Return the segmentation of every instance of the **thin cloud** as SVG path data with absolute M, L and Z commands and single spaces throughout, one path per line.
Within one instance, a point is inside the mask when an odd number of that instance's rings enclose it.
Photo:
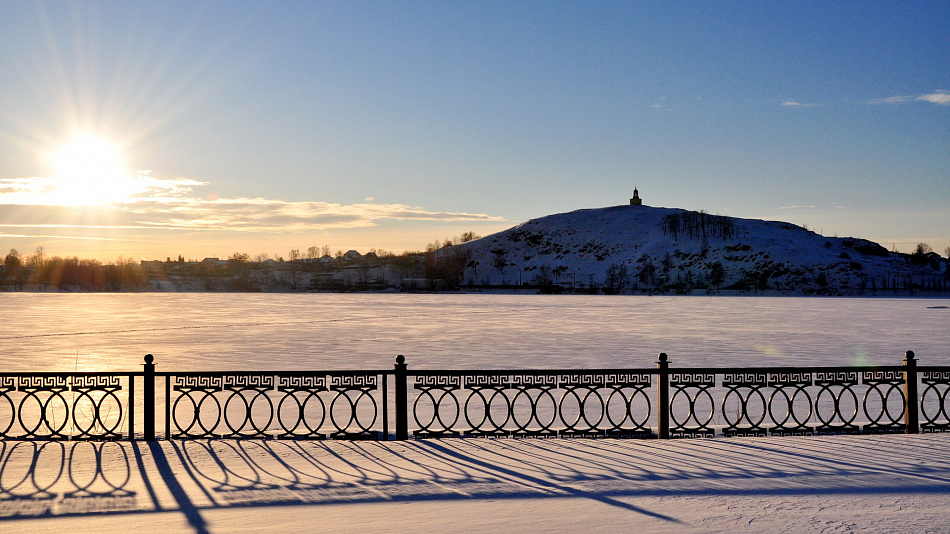
M 818 207 L 814 205 L 793 205 L 791 206 L 782 206 L 777 209 L 784 210 L 790 210 L 811 209 L 815 209 Z
M 944 90 L 937 90 L 936 92 L 916 96 L 906 95 L 891 96 L 886 98 L 872 99 L 867 100 L 866 103 L 870 105 L 895 104 L 918 102 L 927 102 L 942 106 L 950 105 L 950 91 Z
M 870 99 L 865 102 L 869 105 L 875 105 L 896 104 L 914 101 L 914 96 L 909 96 L 904 95 L 902 96 L 895 96 L 884 98 Z
M 121 241 L 118 239 L 99 237 L 69 236 L 71 235 L 44 235 L 10 234 L 0 232 L 0 238 L 29 238 L 34 239 L 38 238 L 47 239 L 69 239 L 89 241 Z
M 800 103 L 795 101 L 787 100 L 781 103 L 782 106 L 787 107 L 816 107 L 820 104 L 812 103 Z
M 928 102 L 943 106 L 950 105 L 950 91 L 939 90 L 933 93 L 918 96 L 916 100 Z
M 164 179 L 154 177 L 147 173 L 139 173 L 135 179 L 136 192 L 121 201 L 102 207 L 59 205 L 52 201 L 58 198 L 54 181 L 44 178 L 0 179 L 0 227 L 60 227 L 130 229 L 203 230 L 254 232 L 291 232 L 346 228 L 376 227 L 383 220 L 502 222 L 504 218 L 481 213 L 439 211 L 401 204 L 384 204 L 367 202 L 347 205 L 327 202 L 294 202 L 261 198 L 201 198 L 195 190 L 210 184 L 185 178 Z

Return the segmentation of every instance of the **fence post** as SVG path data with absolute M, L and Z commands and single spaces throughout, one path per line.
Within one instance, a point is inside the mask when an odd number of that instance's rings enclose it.
M 669 439 L 669 431 L 670 411 L 668 357 L 667 353 L 660 353 L 658 357 L 657 366 L 659 371 L 658 376 L 657 418 L 658 436 L 659 439 Z
M 143 406 L 144 438 L 147 441 L 155 441 L 155 368 L 153 355 L 147 354 L 144 358 L 145 363 L 144 368 Z
M 404 355 L 398 355 L 396 358 L 395 370 L 394 374 L 395 378 L 395 413 L 396 435 L 397 440 L 408 440 L 408 406 L 407 383 L 407 366 Z
M 919 433 L 919 405 L 916 363 L 915 356 L 913 351 L 907 351 L 903 363 L 905 368 L 904 377 L 905 382 L 904 386 L 905 408 L 905 434 L 915 434 Z

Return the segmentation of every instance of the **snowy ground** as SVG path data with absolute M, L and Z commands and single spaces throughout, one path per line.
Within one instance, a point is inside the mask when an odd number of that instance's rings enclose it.
M 655 441 L 453 439 L 399 442 L 289 442 L 236 440 L 84 443 L 0 442 L 0 530 L 7 532 L 106 532 L 404 532 L 408 531 L 647 532 L 807 531 L 950 532 L 950 435 L 893 435 Z

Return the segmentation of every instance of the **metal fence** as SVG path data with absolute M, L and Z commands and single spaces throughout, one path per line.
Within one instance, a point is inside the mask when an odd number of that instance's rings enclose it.
M 644 438 L 942 432 L 949 431 L 950 366 L 920 366 L 910 350 L 900 366 L 672 368 L 666 354 L 660 354 L 655 368 L 567 370 L 410 370 L 403 356 L 398 356 L 393 370 L 313 371 L 157 372 L 153 356 L 146 355 L 143 371 L 127 373 L 0 373 L 0 439 L 77 440 L 228 438 L 315 439 L 418 439 L 454 436 L 483 437 L 589 437 Z

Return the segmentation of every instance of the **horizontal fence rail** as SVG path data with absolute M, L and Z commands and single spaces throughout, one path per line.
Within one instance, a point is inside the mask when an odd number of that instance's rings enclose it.
M 910 350 L 900 366 L 672 368 L 666 353 L 659 356 L 655 368 L 566 370 L 410 370 L 402 355 L 391 370 L 303 371 L 157 372 L 152 355 L 146 355 L 142 371 L 129 373 L 0 373 L 0 439 L 76 440 L 238 438 L 291 439 L 419 439 L 449 437 L 567 437 L 660 438 L 950 432 L 950 366 L 920 366 Z

